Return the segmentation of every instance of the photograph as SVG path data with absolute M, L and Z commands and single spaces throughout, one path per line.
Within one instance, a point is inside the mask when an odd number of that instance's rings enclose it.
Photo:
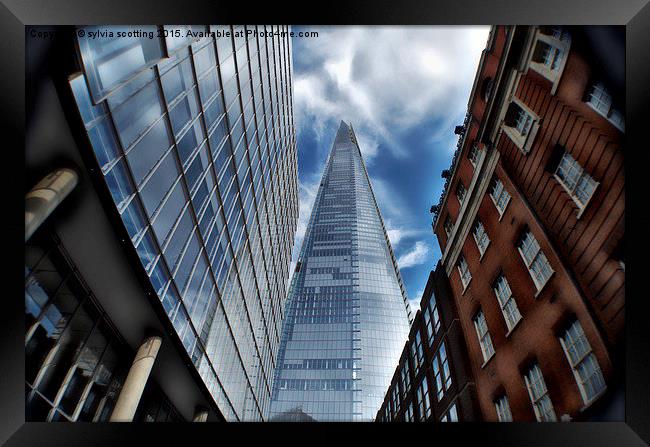
M 22 170 L 24 206 L 24 307 L 13 319 L 19 357 L 10 361 L 23 385 L 12 385 L 22 406 L 10 411 L 12 420 L 22 420 L 0 440 L 10 445 L 49 445 L 45 437 L 83 430 L 84 436 L 50 445 L 86 445 L 117 430 L 143 430 L 170 421 L 184 431 L 197 427 L 210 438 L 210 423 L 253 423 L 270 436 L 284 436 L 295 427 L 303 436 L 337 430 L 406 434 L 466 431 L 489 445 L 630 445 L 648 445 L 650 438 L 629 423 L 649 423 L 635 402 L 648 400 L 648 367 L 631 367 L 632 349 L 648 351 L 644 313 L 626 302 L 626 262 L 639 282 L 645 267 L 626 256 L 626 233 L 633 207 L 637 231 L 647 231 L 644 191 L 625 185 L 632 176 L 624 152 L 636 122 L 630 119 L 631 96 L 633 36 L 624 24 L 529 21 L 525 24 L 432 23 L 376 24 L 152 25 L 138 16 L 132 20 L 85 20 L 23 25 L 24 89 L 23 150 L 12 149 Z M 626 431 L 588 443 L 589 429 Z M 648 246 L 644 235 L 632 238 L 632 245 Z M 642 389 L 628 374 L 645 376 Z M 639 194 L 630 205 L 629 189 Z

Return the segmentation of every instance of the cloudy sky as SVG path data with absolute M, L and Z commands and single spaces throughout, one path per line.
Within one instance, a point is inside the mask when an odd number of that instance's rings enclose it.
M 439 245 L 431 229 L 430 206 L 438 201 L 443 185 L 440 171 L 449 167 L 457 139 L 453 132 L 454 126 L 462 123 L 480 55 L 487 41 L 489 27 L 424 26 L 390 27 L 310 27 L 293 27 L 292 31 L 318 31 L 318 38 L 293 38 L 294 90 L 294 109 L 297 128 L 300 193 L 300 217 L 293 261 L 297 258 L 325 162 L 341 119 L 352 123 L 371 178 L 371 182 L 391 241 L 410 300 L 417 308 L 429 273 L 440 257 Z

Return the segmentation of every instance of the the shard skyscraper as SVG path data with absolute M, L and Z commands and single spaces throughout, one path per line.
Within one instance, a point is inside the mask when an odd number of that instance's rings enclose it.
M 410 312 L 396 261 L 391 248 L 353 129 L 345 123 L 341 122 L 322 177 L 289 292 L 278 361 L 274 380 L 270 420 L 369 421 L 373 419 L 382 402 L 408 335 Z

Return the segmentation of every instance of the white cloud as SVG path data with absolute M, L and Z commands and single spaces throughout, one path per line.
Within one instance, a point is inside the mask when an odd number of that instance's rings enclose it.
M 387 222 L 391 221 L 393 227 L 399 226 L 404 221 L 408 220 L 409 212 L 399 206 L 405 202 L 400 195 L 390 183 L 379 177 L 372 177 L 370 181 L 375 198 L 379 207 L 386 226 L 390 227 Z
M 407 130 L 434 116 L 442 121 L 447 128 L 455 124 L 464 113 L 480 53 L 485 46 L 489 27 L 405 26 L 401 27 L 308 27 L 310 31 L 318 30 L 319 36 L 315 38 L 294 40 L 294 58 L 300 58 L 299 70 L 294 71 L 294 91 L 296 118 L 298 123 L 308 123 L 315 131 L 325 151 L 332 138 L 322 132 L 327 128 L 334 128 L 341 119 L 353 124 L 366 162 L 371 163 L 381 146 L 397 157 L 406 157 L 410 152 L 399 143 L 395 133 Z
M 377 153 L 379 149 L 379 142 L 377 138 L 368 133 L 364 130 L 359 131 L 355 128 L 355 135 L 357 139 L 360 150 L 363 156 L 364 160 L 368 160 L 374 158 Z
M 386 229 L 391 246 L 395 250 L 403 242 L 413 238 L 422 237 L 429 234 L 425 229 L 412 227 L 412 212 L 399 205 L 405 203 L 397 191 L 387 182 L 380 178 L 373 178 L 371 181 L 373 189 Z
M 410 238 L 422 236 L 424 232 L 422 230 L 404 227 L 402 226 L 392 224 L 394 223 L 389 219 L 385 219 L 385 223 L 386 229 L 390 243 L 393 249 L 395 249 L 399 246 L 401 242 Z
M 424 289 L 420 288 L 415 294 L 415 295 L 409 297 L 409 303 L 411 307 L 413 314 L 415 314 L 420 307 L 420 304 L 421 298 L 424 292 Z
M 404 236 L 404 230 L 403 230 L 399 228 L 390 228 L 388 227 L 386 231 L 392 247 L 395 249 L 398 245 Z
M 312 132 L 316 138 L 318 166 L 314 166 L 313 174 L 300 173 L 299 197 L 300 213 L 291 266 L 292 273 L 300 250 L 320 180 L 326 154 L 329 150 L 340 121 L 352 122 L 365 162 L 370 166 L 381 150 L 397 158 L 410 157 L 417 149 L 401 145 L 401 138 L 420 124 L 434 122 L 427 130 L 426 141 L 419 147 L 439 147 L 441 143 L 453 151 L 456 137 L 448 130 L 464 116 L 479 57 L 486 43 L 489 27 L 405 26 L 401 27 L 305 27 L 304 30 L 318 31 L 318 38 L 293 39 L 294 72 L 293 77 L 294 110 L 299 138 L 302 132 Z M 429 228 L 418 228 L 412 211 L 402 206 L 405 202 L 390 181 L 374 176 L 371 182 L 393 248 L 399 247 L 404 253 L 397 258 L 401 270 L 424 263 L 429 258 L 430 248 L 422 239 L 430 235 Z M 419 296 L 414 298 L 414 309 L 419 305 Z
M 397 260 L 398 265 L 401 270 L 418 265 L 422 264 L 427 260 L 430 248 L 424 241 L 416 241 L 412 248 L 408 251 L 400 256 Z

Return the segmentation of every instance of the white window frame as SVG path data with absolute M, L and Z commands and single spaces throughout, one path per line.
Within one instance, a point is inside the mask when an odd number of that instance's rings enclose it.
M 471 145 L 468 155 L 468 158 L 473 167 L 476 168 L 480 159 L 482 152 L 480 148 L 479 147 L 478 143 L 475 143 Z
M 560 338 L 560 342 L 568 362 L 571 367 L 585 406 L 589 405 L 596 400 L 606 391 L 607 387 L 599 364 L 583 329 L 578 320 L 575 320 L 564 332 Z M 597 389 L 594 385 L 594 394 L 589 397 L 585 383 L 595 377 L 601 388 Z M 589 377 L 586 380 L 582 375 L 581 370 L 581 366 L 587 363 L 591 364 L 593 368 Z M 576 352 L 573 347 L 582 348 L 583 352 Z
M 521 320 L 522 316 L 518 308 L 517 304 L 505 275 L 501 273 L 494 282 L 493 287 L 494 292 L 501 309 L 508 330 L 508 334 L 514 329 Z
M 481 259 L 489 246 L 491 241 L 482 223 L 478 218 L 476 220 L 472 229 L 472 234 L 480 254 L 480 259 Z M 479 226 L 480 228 L 483 231 L 479 231 Z
M 497 176 L 494 176 L 491 182 L 489 191 L 489 195 L 492 201 L 499 213 L 499 220 L 501 220 L 511 200 L 511 194 L 506 190 L 505 185 Z M 501 187 L 498 198 L 493 197 L 496 190 L 497 183 L 501 185 Z M 504 195 L 507 195 L 507 199 L 504 204 L 502 209 L 500 208 L 499 203 Z
M 555 94 L 568 59 L 571 45 L 571 38 L 569 33 L 559 28 L 555 28 L 551 35 L 543 33 L 541 27 L 537 27 L 534 32 L 527 59 L 526 69 L 530 68 L 552 82 L 551 94 Z M 547 63 L 535 61 L 534 58 L 538 44 L 545 44 L 562 53 L 562 57 L 556 70 L 552 68 Z
M 472 279 L 472 276 L 467 263 L 466 259 L 461 255 L 458 261 L 457 268 L 459 272 L 461 282 L 463 286 L 463 293 L 466 291 Z
M 542 422 L 554 422 L 558 420 L 543 376 L 539 366 L 536 362 L 529 369 L 524 376 L 525 383 L 527 388 L 536 417 L 537 421 Z M 550 408 L 550 412 L 544 412 L 542 407 L 548 402 L 548 408 Z
M 463 184 L 463 183 L 459 181 L 456 187 L 456 196 L 458 200 L 461 205 L 463 204 L 465 199 L 466 199 L 467 190 Z
M 612 96 L 602 82 L 594 82 L 589 87 L 587 94 L 587 98 L 585 102 L 600 115 L 614 125 L 620 132 L 625 132 L 625 117 L 622 111 L 612 105 Z M 613 118 L 618 115 L 620 119 Z M 599 107 L 603 105 L 605 107 Z M 595 94 L 597 91 L 598 95 Z
M 540 117 L 519 99 L 513 96 L 510 103 L 506 109 L 507 111 L 502 122 L 502 128 L 505 133 L 526 156 L 530 151 L 534 142 L 540 126 Z M 527 124 L 522 130 L 518 125 L 512 126 L 506 124 L 506 118 L 511 112 L 511 107 L 519 107 L 518 115 L 522 112 L 527 115 Z M 520 122 L 519 115 L 515 121 Z M 521 132 L 525 129 L 525 133 Z
M 485 316 L 482 310 L 479 310 L 473 318 L 474 325 L 484 361 L 483 365 L 485 365 L 496 353 L 491 337 Z
M 587 98 L 586 101 L 588 105 L 602 116 L 609 119 L 609 114 L 612 107 L 612 97 L 602 82 L 594 82 L 588 86 Z
M 508 399 L 506 394 L 504 394 L 494 401 L 494 403 L 497 415 L 498 422 L 512 422 L 513 419 Z
M 443 226 L 445 233 L 448 237 L 450 236 L 452 231 L 453 231 L 454 224 L 452 221 L 451 217 L 448 213 L 444 221 Z
M 537 289 L 536 297 L 549 281 L 555 272 L 543 251 L 541 249 L 539 243 L 532 233 L 532 232 L 529 228 L 521 237 L 517 247 L 517 249 Z M 543 260 L 550 272 L 542 284 L 534 272 L 531 268 L 537 260 Z M 537 248 L 529 264 L 522 248 L 524 241 L 528 237 L 532 238 L 533 243 L 537 246 Z
M 553 174 L 555 179 L 559 182 L 570 196 L 578 208 L 578 218 L 581 216 L 587 207 L 599 186 L 599 183 L 589 175 L 574 157 L 565 149 L 561 159 Z M 567 163 L 571 165 L 569 170 L 577 172 L 577 178 L 572 188 L 567 182 L 565 178 L 561 177 L 558 173 L 564 161 L 568 159 Z M 575 192 L 578 187 L 583 180 L 593 184 L 593 188 L 587 200 L 583 203 Z

